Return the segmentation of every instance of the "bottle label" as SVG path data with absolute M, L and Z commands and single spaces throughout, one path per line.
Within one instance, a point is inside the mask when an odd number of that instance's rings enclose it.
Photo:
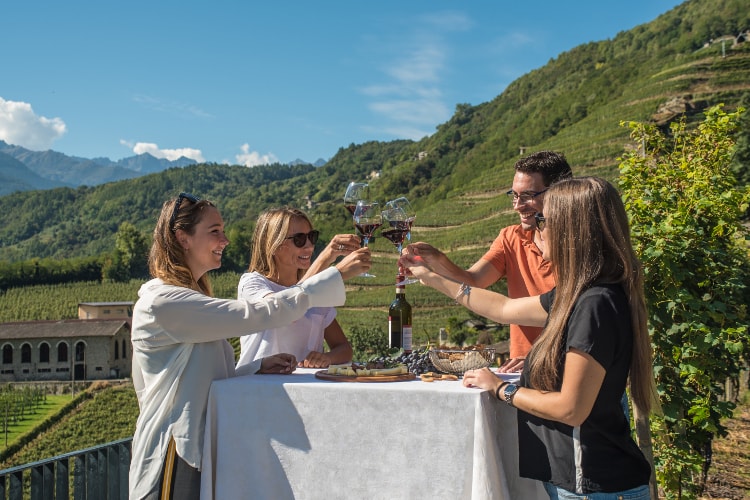
M 402 336 L 403 349 L 406 351 L 412 351 L 412 327 L 409 325 L 403 325 L 402 329 L 402 333 L 403 337 Z

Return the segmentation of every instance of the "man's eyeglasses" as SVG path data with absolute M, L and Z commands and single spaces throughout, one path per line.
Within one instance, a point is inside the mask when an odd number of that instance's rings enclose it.
M 296 233 L 284 239 L 292 239 L 295 246 L 301 248 L 305 246 L 306 240 L 310 240 L 311 244 L 315 245 L 319 237 L 320 232 L 317 230 L 313 230 L 308 233 Z
M 538 212 L 534 216 L 536 222 L 537 227 L 541 232 L 544 228 L 546 223 L 546 219 L 543 214 Z
M 532 201 L 536 197 L 546 192 L 549 189 L 545 189 L 538 192 L 525 192 L 520 194 L 515 192 L 512 190 L 507 191 L 506 195 L 512 198 L 513 203 L 518 202 L 522 204 L 526 204 Z
M 194 204 L 199 202 L 200 199 L 189 193 L 183 192 L 179 194 L 174 206 L 173 212 L 170 219 L 170 230 L 174 232 L 175 231 L 174 227 L 179 210 L 183 200 L 186 199 Z

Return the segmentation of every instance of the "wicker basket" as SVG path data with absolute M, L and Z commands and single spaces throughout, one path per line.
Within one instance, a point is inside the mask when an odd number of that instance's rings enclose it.
M 441 372 L 462 375 L 466 371 L 490 366 L 495 360 L 495 348 L 485 348 L 478 350 L 430 350 L 429 355 L 431 361 L 435 368 Z

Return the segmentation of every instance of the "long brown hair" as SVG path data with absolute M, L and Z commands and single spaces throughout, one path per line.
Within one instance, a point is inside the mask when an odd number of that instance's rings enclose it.
M 279 274 L 273 256 L 277 250 L 284 242 L 292 220 L 298 218 L 306 221 L 312 230 L 313 226 L 308 216 L 301 210 L 289 207 L 270 208 L 259 215 L 257 220 L 255 230 L 253 234 L 251 256 L 248 272 L 257 272 L 270 279 L 277 278 Z M 296 277 L 300 279 L 304 274 L 305 270 L 299 269 Z
M 551 186 L 545 195 L 544 214 L 550 227 L 545 233 L 548 253 L 556 279 L 556 294 L 545 329 L 529 354 L 531 385 L 542 390 L 559 390 L 564 360 L 564 331 L 574 305 L 582 293 L 596 283 L 620 283 L 628 299 L 633 331 L 633 344 L 629 378 L 631 396 L 635 405 L 646 414 L 658 401 L 652 368 L 652 353 L 647 324 L 647 315 L 643 286 L 643 271 L 631 244 L 628 219 L 621 197 L 613 185 L 603 179 L 592 177 L 581 177 L 561 181 Z
M 212 286 L 206 273 L 196 281 L 186 263 L 185 251 L 176 236 L 176 231 L 180 229 L 191 235 L 195 233 L 195 226 L 203 219 L 205 207 L 216 207 L 213 203 L 207 200 L 203 200 L 193 203 L 186 198 L 178 198 L 164 203 L 153 233 L 153 240 L 149 256 L 149 270 L 152 277 L 161 279 L 166 283 L 196 290 L 212 297 Z M 180 201 L 178 212 L 174 215 L 175 205 Z

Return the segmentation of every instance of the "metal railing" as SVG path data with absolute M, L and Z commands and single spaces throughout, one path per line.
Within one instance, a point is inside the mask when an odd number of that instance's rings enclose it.
M 128 500 L 128 474 L 130 465 L 132 437 L 73 452 L 40 461 L 0 471 L 0 500 L 24 500 L 24 491 L 30 492 L 29 500 L 37 500 Z

